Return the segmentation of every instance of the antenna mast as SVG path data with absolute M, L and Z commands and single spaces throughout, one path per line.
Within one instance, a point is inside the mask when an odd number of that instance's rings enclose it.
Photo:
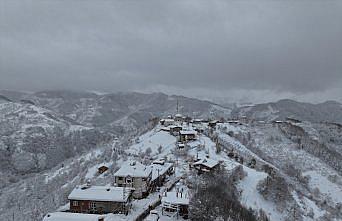
M 179 101 L 177 97 L 177 115 L 179 112 Z

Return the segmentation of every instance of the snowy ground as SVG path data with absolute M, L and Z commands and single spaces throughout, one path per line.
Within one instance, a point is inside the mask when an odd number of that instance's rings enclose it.
M 342 193 L 341 186 L 330 181 L 327 177 L 329 175 L 337 175 L 331 169 L 314 157 L 301 150 L 294 149 L 293 143 L 285 138 L 281 137 L 271 141 L 267 138 L 271 136 L 277 137 L 280 136 L 278 132 L 274 132 L 272 128 L 265 126 L 261 128 L 249 127 L 245 125 L 237 125 L 223 124 L 224 131 L 218 136 L 242 152 L 257 159 L 261 162 L 267 162 L 236 139 L 226 134 L 227 132 L 232 131 L 237 134 L 250 132 L 255 139 L 255 145 L 267 155 L 277 160 L 276 167 L 281 166 L 284 161 L 294 162 L 306 171 L 303 175 L 310 175 L 309 185 L 311 189 L 318 188 L 323 195 L 332 199 L 333 202 L 337 203 L 342 201 Z M 198 157 L 207 157 L 224 163 L 225 167 L 230 171 L 240 164 L 229 158 L 225 152 L 216 153 L 216 144 L 208 137 L 202 134 L 198 135 L 198 140 L 188 143 L 188 149 L 185 155 L 175 153 L 177 138 L 164 131 L 161 131 L 159 125 L 157 127 L 136 139 L 136 143 L 125 149 L 126 156 L 125 160 L 129 160 L 146 153 L 149 148 L 151 150 L 149 154 L 153 159 L 157 159 L 166 157 L 169 160 L 174 161 L 176 177 L 187 177 L 190 169 L 188 159 Z M 244 166 L 243 168 L 247 175 L 238 184 L 238 188 L 241 192 L 241 203 L 247 207 L 251 207 L 255 210 L 263 209 L 268 215 L 272 221 L 281 221 L 285 219 L 285 214 L 278 212 L 273 202 L 265 200 L 262 195 L 258 193 L 257 188 L 258 183 L 266 178 L 267 174 Z M 129 216 L 113 214 L 108 215 L 111 221 L 126 221 L 131 220 L 142 212 L 152 203 L 158 200 L 159 193 L 152 193 L 148 198 L 141 200 L 134 200 L 132 209 Z M 312 210 L 314 214 L 314 219 L 305 216 L 305 220 L 314 220 L 324 215 L 326 211 L 319 208 L 315 202 L 304 196 L 300 196 L 294 190 L 293 197 L 304 213 L 307 216 Z M 103 176 L 96 176 L 98 167 L 102 165 L 111 166 L 112 162 L 103 162 L 99 161 L 89 166 L 85 174 L 85 179 L 93 179 L 95 182 L 100 179 L 107 181 Z M 58 169 L 45 176 L 48 183 L 68 168 L 68 167 Z M 88 161 L 101 155 L 103 150 L 98 150 L 81 157 L 84 161 Z M 175 217 L 163 216 L 160 220 L 166 221 L 181 220 Z M 115 162 L 119 165 L 124 161 L 122 157 Z M 156 209 L 161 217 L 161 208 L 159 205 Z M 321 172 L 326 170 L 326 174 Z
M 320 189 L 319 190 L 325 197 L 330 198 L 333 202 L 338 203 L 342 203 L 342 187 L 332 182 L 326 177 L 322 175 L 316 171 L 308 171 L 303 174 L 305 175 L 309 175 L 310 177 L 309 184 L 313 191 L 316 188 Z
M 247 176 L 239 182 L 238 187 L 241 192 L 241 203 L 247 207 L 250 207 L 255 210 L 263 209 L 267 213 L 271 220 L 278 221 L 284 220 L 284 214 L 280 214 L 273 203 L 265 200 L 261 194 L 257 192 L 257 185 L 260 181 L 264 180 L 267 176 L 267 174 L 263 172 L 258 172 L 254 170 L 244 166 L 244 170 L 247 174 Z

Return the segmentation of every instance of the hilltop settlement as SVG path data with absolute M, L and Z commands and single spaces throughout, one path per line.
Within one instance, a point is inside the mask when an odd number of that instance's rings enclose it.
M 192 210 L 192 219 L 197 220 L 210 220 L 210 213 L 219 213 L 204 203 L 209 200 L 211 205 L 220 204 L 223 202 L 215 202 L 215 189 L 222 190 L 223 195 L 229 190 L 230 204 L 236 210 L 239 217 L 232 220 L 252 220 L 256 217 L 260 220 L 297 220 L 293 217 L 305 216 L 309 220 L 314 220 L 323 214 L 312 200 L 304 196 L 299 196 L 296 191 L 291 192 L 284 184 L 278 169 L 245 147 L 247 137 L 238 137 L 248 124 L 262 126 L 270 123 L 274 127 L 281 127 L 301 123 L 291 120 L 270 122 L 256 121 L 243 117 L 235 119 L 195 119 L 178 113 L 158 120 L 153 129 L 138 137 L 130 147 L 124 149 L 116 148 L 114 144 L 112 151 L 121 156 L 117 169 L 111 171 L 105 162 L 93 169 L 98 176 L 102 176 L 107 173 L 112 173 L 113 180 L 103 185 L 94 185 L 91 176 L 72 190 L 68 196 L 68 204 L 45 215 L 43 221 L 96 221 L 161 220 L 165 221 L 189 219 Z M 278 198 L 285 201 L 272 203 L 265 200 L 265 196 L 269 197 L 270 191 L 274 186 L 284 189 L 275 190 Z M 302 209 L 289 206 L 291 201 L 295 205 L 303 205 Z

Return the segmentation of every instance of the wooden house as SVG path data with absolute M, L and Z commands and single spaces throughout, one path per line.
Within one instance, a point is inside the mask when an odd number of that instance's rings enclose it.
M 70 211 L 76 213 L 100 214 L 111 213 L 128 213 L 131 203 L 132 189 L 130 188 L 117 187 L 103 186 L 93 186 L 85 185 L 77 187 L 72 191 L 68 197 L 70 204 Z
M 201 125 L 195 125 L 197 126 L 193 126 L 193 128 L 196 132 L 201 133 L 205 132 L 204 131 L 204 127 Z
M 197 132 L 193 130 L 188 131 L 182 130 L 179 133 L 180 139 L 178 139 L 182 142 L 190 141 L 192 140 L 196 140 L 197 136 Z
M 220 122 L 217 120 L 213 120 L 209 122 L 208 125 L 208 126 L 213 128 L 217 126 L 216 125 Z
M 142 164 L 138 162 L 132 161 L 134 162 L 128 162 L 123 165 L 114 175 L 115 179 L 115 185 L 121 187 L 129 187 L 134 188 L 133 197 L 139 199 L 145 197 L 149 194 L 152 177 L 152 171 L 150 167 Z
M 98 173 L 100 174 L 103 174 L 105 172 L 109 169 L 107 166 L 103 165 L 104 166 L 100 166 L 98 169 Z
M 175 120 L 173 119 L 166 118 L 168 119 L 162 119 L 160 122 L 161 125 L 166 127 L 172 125 L 176 124 L 175 123 Z
M 197 125 L 202 124 L 203 120 L 204 119 L 193 119 L 192 122 L 193 125 Z
M 170 127 L 168 126 L 166 127 L 161 127 L 160 129 L 161 131 L 170 132 Z
M 214 170 L 219 167 L 219 161 L 208 158 L 204 158 L 199 160 L 194 163 L 193 162 L 193 167 L 197 170 L 199 174 L 213 171 Z
M 189 195 L 187 191 L 174 191 L 172 192 L 165 192 L 161 200 L 162 204 L 162 212 L 163 216 L 166 212 L 166 214 L 171 213 L 172 215 L 176 214 L 177 216 L 181 216 L 184 218 L 188 218 L 189 206 L 190 199 Z
M 151 190 L 155 190 L 158 187 L 162 186 L 165 181 L 166 177 L 169 176 L 174 173 L 174 168 L 172 163 L 165 163 L 163 164 L 152 164 L 150 167 L 152 171 L 151 188 Z
M 176 114 L 174 118 L 175 121 L 180 122 L 184 121 L 185 118 L 184 118 L 182 114 Z
M 172 125 L 168 128 L 170 128 L 170 134 L 176 136 L 178 136 L 180 131 L 182 130 L 182 126 L 176 125 Z

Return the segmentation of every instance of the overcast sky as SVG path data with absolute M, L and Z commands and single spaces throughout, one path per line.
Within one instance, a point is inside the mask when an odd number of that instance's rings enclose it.
M 157 91 L 201 97 L 220 97 L 235 101 L 267 101 L 286 97 L 315 102 L 330 99 L 342 101 L 342 1 L 325 0 L 295 1 L 252 1 L 190 1 L 130 0 L 126 1 L 82 0 L 36 0 L 32 1 L 0 0 L 0 89 L 26 90 L 31 91 L 50 89 L 64 89 L 106 91 Z

